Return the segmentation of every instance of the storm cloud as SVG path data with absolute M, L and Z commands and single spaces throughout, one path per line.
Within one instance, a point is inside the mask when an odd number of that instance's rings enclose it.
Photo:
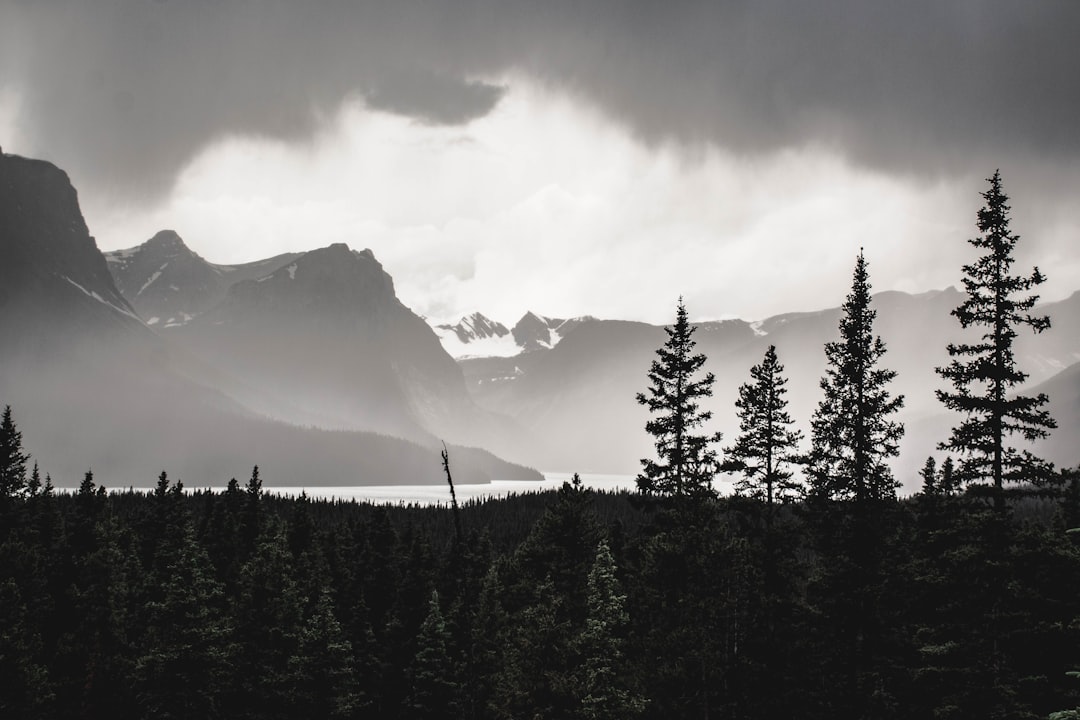
M 305 141 L 346 101 L 355 100 L 429 124 L 462 124 L 487 114 L 499 103 L 507 79 L 522 74 L 585 101 L 626 126 L 644 144 L 671 144 L 691 151 L 705 144 L 750 155 L 813 144 L 829 148 L 866 167 L 930 176 L 972 171 L 985 175 L 997 166 L 1011 163 L 1067 169 L 1080 157 L 1080 134 L 1075 131 L 1079 102 L 1080 4 L 1072 0 L 971 0 L 874 3 L 857 0 L 811 3 L 798 0 L 523 2 L 496 0 L 295 3 L 282 0 L 50 0 L 31 2 L 0 3 L 0 88 L 17 98 L 17 124 L 28 145 L 102 187 L 134 197 L 164 193 L 194 154 L 215 140 L 235 135 Z

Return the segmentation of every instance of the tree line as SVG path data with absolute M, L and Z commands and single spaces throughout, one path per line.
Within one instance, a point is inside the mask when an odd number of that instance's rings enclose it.
M 0 716 L 24 718 L 971 718 L 1066 718 L 1080 702 L 1080 684 L 1066 674 L 1079 663 L 1080 558 L 1067 529 L 1080 526 L 1080 477 L 988 440 L 1017 426 L 1025 439 L 1049 428 L 1038 413 L 1045 399 L 1023 400 L 1008 391 L 1020 375 L 998 341 L 1025 323 L 1038 273 L 1008 283 L 1008 251 L 991 268 L 998 280 L 977 280 L 983 264 L 970 265 L 969 300 L 954 314 L 974 327 L 1004 306 L 1013 318 L 988 327 L 981 343 L 956 346 L 944 374 L 954 386 L 943 398 L 969 414 L 943 446 L 958 458 L 927 462 L 918 494 L 900 499 L 888 467 L 901 429 L 892 417 L 902 400 L 887 391 L 893 374 L 880 366 L 886 347 L 873 333 L 866 261 L 859 257 L 838 340 L 825 348 L 829 363 L 807 453 L 785 407 L 783 368 L 771 347 L 739 393 L 740 435 L 723 451 L 698 404 L 712 386 L 681 305 L 640 400 L 656 410 L 647 429 L 657 440 L 657 457 L 644 462 L 637 493 L 593 493 L 576 478 L 557 491 L 438 507 L 396 506 L 275 496 L 264 491 L 259 471 L 219 492 L 190 492 L 162 472 L 152 493 L 108 492 L 90 472 L 75 492 L 58 493 L 27 456 L 10 407 L 0 417 Z M 1011 248 L 1004 197 L 995 174 L 979 231 Z M 707 481 L 720 469 L 739 475 L 736 494 L 717 498 Z M 1005 287 L 1006 303 L 987 292 Z

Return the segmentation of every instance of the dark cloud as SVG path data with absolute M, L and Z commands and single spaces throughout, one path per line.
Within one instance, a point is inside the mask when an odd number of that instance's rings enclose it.
M 378 2 L 255 0 L 41 0 L 31 3 L 2 0 L 0 86 L 14 87 L 21 100 L 21 126 L 34 144 L 79 174 L 130 192 L 166 189 L 179 168 L 206 143 L 231 132 L 286 138 L 307 138 L 323 116 L 349 97 L 429 123 L 457 124 L 485 114 L 496 105 L 503 89 L 478 81 L 508 70 L 523 72 L 593 103 L 647 142 L 672 142 L 687 147 L 708 143 L 750 154 L 813 142 L 831 145 L 868 166 L 926 174 L 988 170 L 1011 162 L 1072 167 L 1080 155 L 1080 134 L 1075 131 L 1079 102 L 1080 4 L 1072 0 L 912 0 L 897 4 L 858 0 L 694 0 L 689 2 L 536 0 L 401 0 Z
M 460 124 L 486 114 L 494 107 L 505 92 L 504 87 L 476 81 L 467 81 L 428 71 L 409 70 L 389 73 L 375 83 L 365 95 L 369 107 L 415 118 L 426 123 L 444 125 Z

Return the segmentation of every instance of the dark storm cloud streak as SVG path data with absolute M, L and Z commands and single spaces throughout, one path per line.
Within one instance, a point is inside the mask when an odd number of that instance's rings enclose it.
M 121 190 L 154 193 L 166 189 L 178 169 L 206 143 L 229 133 L 303 139 L 346 98 L 363 97 L 369 105 L 437 124 L 458 124 L 491 112 L 504 90 L 476 79 L 519 70 L 595 103 L 646 142 L 711 143 L 749 154 L 822 141 L 873 167 L 930 174 L 975 168 L 979 173 L 1013 158 L 1072 164 L 1080 153 L 1075 124 L 1079 104 L 1080 4 L 1072 0 L 971 0 L 877 3 L 860 0 L 808 3 L 802 0 L 654 2 L 548 0 L 544 2 L 406 0 L 382 3 L 189 0 L 7 3 L 8 47 L 0 80 L 21 92 L 24 127 L 36 143 L 83 176 L 109 181 Z

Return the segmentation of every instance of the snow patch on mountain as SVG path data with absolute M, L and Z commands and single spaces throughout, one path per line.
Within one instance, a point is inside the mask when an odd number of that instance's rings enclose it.
M 127 310 L 116 305 L 106 300 L 97 292 L 88 290 L 84 287 L 67 276 L 60 277 L 68 282 L 89 297 L 105 305 L 115 311 L 140 323 L 142 322 L 140 318 Z
M 501 323 L 491 320 L 477 311 L 471 315 L 463 317 L 455 324 L 439 324 L 432 327 L 447 353 L 456 359 L 468 357 L 509 357 L 517 354 L 520 350 L 509 330 Z
M 512 357 L 517 355 L 522 351 L 511 335 L 507 334 L 499 337 L 490 337 L 464 342 L 459 339 L 453 332 L 438 337 L 447 353 L 456 360 L 468 358 L 491 357 Z
M 140 295 L 162 275 L 162 272 L 169 263 L 165 263 L 161 268 L 153 273 L 148 280 L 144 283 L 136 294 L 136 297 Z

